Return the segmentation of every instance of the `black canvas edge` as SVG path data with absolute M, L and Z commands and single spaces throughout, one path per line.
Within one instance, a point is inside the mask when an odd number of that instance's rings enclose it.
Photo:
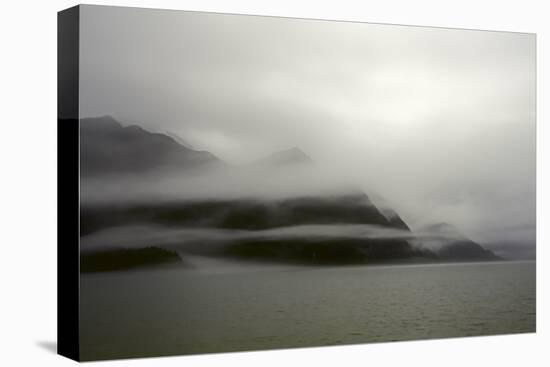
M 79 191 L 80 182 L 79 175 L 79 23 L 80 7 L 76 6 L 57 13 L 57 54 L 58 58 L 57 65 L 57 97 L 58 101 L 57 110 L 57 162 L 58 166 L 57 201 L 58 211 L 57 218 L 58 222 L 57 227 L 57 353 L 73 360 L 80 361 L 79 328 Z

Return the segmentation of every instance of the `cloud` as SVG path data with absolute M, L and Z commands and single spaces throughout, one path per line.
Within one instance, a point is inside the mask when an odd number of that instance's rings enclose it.
M 519 236 L 506 229 L 520 225 L 533 228 L 535 219 L 535 37 L 531 34 L 472 31 L 435 28 L 411 27 L 168 11 L 84 6 L 82 14 L 81 47 L 81 116 L 112 115 L 127 124 L 136 123 L 154 131 L 173 131 L 199 149 L 206 149 L 229 162 L 246 163 L 280 149 L 297 146 L 338 175 L 360 182 L 367 192 L 379 193 L 412 226 L 437 221 L 450 222 L 476 240 L 496 242 L 518 237 L 517 243 L 534 243 L 534 230 L 524 230 Z
M 359 224 L 334 224 L 332 225 L 301 225 L 262 230 L 235 230 L 211 228 L 173 228 L 157 226 L 129 226 L 106 229 L 82 238 L 81 242 L 84 250 L 88 251 L 108 247 L 114 248 L 141 247 L 153 245 L 171 246 L 183 251 L 190 249 L 203 254 L 233 241 L 265 239 L 273 240 L 288 239 L 305 239 L 309 240 L 328 239 L 393 239 L 416 240 L 436 243 L 436 247 L 457 240 L 464 239 L 458 234 L 453 232 L 431 231 L 426 230 L 414 232 L 375 225 Z

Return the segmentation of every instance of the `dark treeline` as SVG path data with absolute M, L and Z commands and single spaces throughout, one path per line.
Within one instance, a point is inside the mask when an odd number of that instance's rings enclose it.
M 150 247 L 135 249 L 121 249 L 105 250 L 89 253 L 81 253 L 80 258 L 80 272 L 99 272 L 125 270 L 162 265 L 181 263 L 182 260 L 176 252 L 171 251 L 157 247 L 152 246 Z

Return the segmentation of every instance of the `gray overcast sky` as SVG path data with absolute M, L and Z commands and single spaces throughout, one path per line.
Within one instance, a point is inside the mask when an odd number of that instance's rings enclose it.
M 251 161 L 277 150 L 298 146 L 317 161 L 323 162 L 337 170 L 353 172 L 366 188 L 382 195 L 412 225 L 442 221 L 450 222 L 475 239 L 487 242 L 508 240 L 519 243 L 534 244 L 535 208 L 535 35 L 526 34 L 336 22 L 109 7 L 84 6 L 81 17 L 81 117 L 111 114 L 124 124 L 135 123 L 154 131 L 175 133 L 195 147 L 208 150 L 228 162 L 241 163 Z

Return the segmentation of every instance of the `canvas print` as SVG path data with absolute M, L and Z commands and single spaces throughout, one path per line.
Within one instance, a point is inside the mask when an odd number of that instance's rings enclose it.
M 80 276 L 79 325 L 80 359 L 89 360 L 225 352 L 535 332 L 535 34 L 531 34 L 100 6 L 80 6 L 79 47 Z

